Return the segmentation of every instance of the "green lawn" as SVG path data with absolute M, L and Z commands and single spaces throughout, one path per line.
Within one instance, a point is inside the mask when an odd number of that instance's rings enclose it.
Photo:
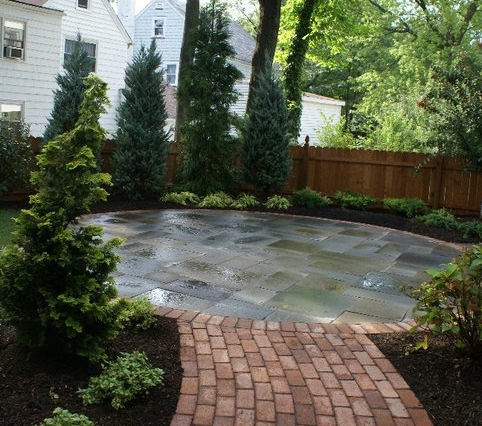
M 0 212 L 0 248 L 4 247 L 9 241 L 11 233 L 14 227 L 14 223 L 12 218 L 18 215 L 18 210 L 9 209 L 3 210 L 3 208 Z

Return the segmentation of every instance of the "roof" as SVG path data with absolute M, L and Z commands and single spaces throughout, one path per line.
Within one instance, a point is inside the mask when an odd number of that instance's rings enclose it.
M 6 0 L 16 4 L 31 6 L 40 8 L 44 10 L 54 11 L 58 12 L 62 12 L 61 10 L 53 8 L 48 7 L 44 7 L 44 5 L 49 0 Z
M 303 100 L 310 102 L 329 104 L 342 106 L 346 105 L 344 101 L 333 98 L 312 93 L 307 92 L 303 92 Z
M 235 59 L 239 61 L 251 64 L 256 45 L 256 39 L 250 34 L 238 23 L 236 21 L 230 20 L 228 31 L 231 33 L 230 42 L 236 53 Z M 186 4 L 178 0 L 164 0 L 168 3 L 179 13 L 183 16 L 185 16 L 185 12 Z M 136 15 L 141 15 L 151 4 L 160 1 L 158 0 L 152 0 Z

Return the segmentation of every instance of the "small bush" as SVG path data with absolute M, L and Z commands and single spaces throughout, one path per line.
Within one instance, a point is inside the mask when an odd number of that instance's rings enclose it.
M 223 208 L 230 207 L 234 201 L 232 197 L 224 192 L 221 191 L 205 196 L 199 204 L 199 207 L 208 208 Z
M 121 328 L 146 330 L 152 327 L 156 322 L 156 316 L 154 313 L 153 307 L 147 298 L 143 297 L 132 299 L 124 298 L 117 300 L 114 304 L 114 309 L 118 311 L 117 320 Z
M 278 195 L 274 195 L 267 200 L 265 204 L 264 204 L 266 208 L 271 209 L 282 210 L 286 210 L 290 207 L 290 203 L 288 199 L 284 197 Z
M 103 367 L 103 371 L 99 376 L 93 377 L 89 380 L 88 387 L 77 392 L 82 399 L 84 405 L 99 403 L 105 400 L 110 400 L 113 408 L 118 409 L 123 408 L 127 402 L 134 400 L 138 396 L 148 394 L 149 389 L 162 384 L 164 371 L 159 368 L 154 368 L 149 365 L 147 357 L 144 353 L 137 351 L 130 353 L 122 353 L 115 362 L 107 362 Z
M 414 198 L 413 199 L 403 198 L 387 198 L 383 200 L 383 202 L 385 208 L 397 214 L 410 218 L 412 218 L 418 215 L 421 215 L 425 213 L 427 208 L 425 204 L 422 200 Z
M 459 223 L 454 215 L 444 208 L 440 209 L 435 209 L 424 215 L 416 216 L 415 221 L 420 222 L 432 227 L 443 228 L 451 230 L 455 230 L 459 228 Z
M 195 205 L 199 203 L 200 199 L 196 194 L 186 191 L 181 192 L 172 192 L 164 195 L 161 199 L 162 202 L 178 204 L 185 206 L 190 205 Z
M 441 270 L 431 269 L 427 271 L 431 278 L 428 282 L 421 285 L 419 289 L 414 291 L 411 295 L 418 301 L 414 310 L 414 317 L 418 326 L 429 326 L 434 333 L 452 333 L 456 338 L 458 346 L 465 347 L 472 356 L 479 354 L 482 350 L 482 243 L 468 248 L 455 259 Z
M 470 221 L 468 222 L 463 222 L 459 223 L 459 227 L 458 228 L 463 234 L 464 238 L 468 238 L 473 237 L 478 238 L 482 240 L 482 222 L 478 221 Z
M 232 206 L 233 207 L 237 209 L 245 209 L 251 207 L 253 207 L 259 205 L 259 201 L 257 200 L 255 196 L 249 194 L 243 193 L 241 193 L 233 203 Z
M 35 164 L 33 150 L 28 142 L 29 128 L 24 122 L 16 122 L 0 119 L 0 164 L 2 165 L 0 169 L 0 195 L 19 189 L 27 189 L 30 187 L 29 182 L 30 173 L 33 169 Z
M 376 199 L 372 197 L 363 195 L 351 190 L 347 190 L 345 191 L 337 191 L 335 195 L 336 200 L 342 208 L 350 209 L 355 210 L 365 210 L 376 202 Z
M 292 194 L 291 199 L 293 205 L 301 207 L 313 208 L 326 206 L 332 203 L 330 199 L 309 188 L 305 188 L 297 191 Z
M 72 413 L 67 410 L 57 407 L 53 412 L 53 416 L 49 418 L 44 419 L 38 426 L 94 426 L 94 423 L 87 417 L 81 414 Z

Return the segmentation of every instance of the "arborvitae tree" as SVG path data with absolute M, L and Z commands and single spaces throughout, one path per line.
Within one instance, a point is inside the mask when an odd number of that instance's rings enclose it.
M 243 172 L 244 180 L 252 185 L 266 196 L 273 190 L 280 189 L 285 183 L 290 174 L 291 164 L 291 158 L 289 148 L 290 139 L 288 114 L 281 84 L 279 80 L 273 76 L 272 72 L 266 67 L 267 71 L 260 72 L 257 79 L 258 84 L 254 90 L 252 106 L 244 133 L 244 143 L 242 152 Z
M 65 72 L 57 75 L 56 80 L 59 87 L 54 94 L 54 106 L 46 128 L 44 134 L 44 141 L 47 142 L 54 139 L 58 135 L 73 129 L 79 117 L 79 112 L 82 102 L 84 89 L 85 89 L 83 81 L 92 69 L 92 60 L 88 55 L 84 47 L 81 35 L 78 33 L 72 52 L 66 59 L 64 63 Z
M 126 71 L 125 82 L 126 87 L 123 91 L 124 99 L 118 110 L 117 120 L 118 126 L 117 139 L 117 146 L 112 159 L 112 176 L 115 192 L 133 200 L 157 199 L 163 188 L 170 135 L 166 129 L 167 113 L 163 95 L 165 88 L 161 66 L 161 56 L 156 51 L 156 43 L 153 39 L 148 50 L 143 45 L 135 56 Z
M 241 71 L 227 61 L 236 54 L 229 42 L 228 20 L 226 14 L 225 5 L 216 0 L 211 0 L 209 4 L 201 9 L 197 34 L 194 60 L 185 94 L 191 101 L 185 112 L 185 124 L 182 131 L 183 137 L 180 142 L 181 150 L 181 179 L 188 189 L 200 195 L 223 190 L 228 190 L 235 180 L 235 162 L 238 151 L 238 143 L 232 132 L 234 116 L 229 107 L 239 98 L 235 88 L 235 82 L 242 77 Z
M 98 123 L 99 115 L 105 111 L 107 84 L 91 73 L 86 79 L 86 87 L 78 121 L 74 129 L 60 135 L 46 145 L 38 156 L 39 171 L 32 173 L 32 183 L 37 193 L 30 198 L 31 209 L 22 211 L 18 218 L 11 244 L 6 247 L 0 257 L 0 304 L 2 320 L 16 327 L 18 341 L 30 348 L 43 348 L 56 353 L 72 353 L 95 361 L 104 355 L 103 346 L 108 339 L 114 337 L 117 329 L 115 314 L 109 302 L 116 296 L 112 273 L 119 259 L 113 250 L 120 245 L 121 239 L 113 239 L 105 243 L 102 240 L 102 228 L 95 226 L 78 226 L 78 216 L 89 212 L 92 204 L 107 198 L 107 192 L 100 186 L 109 184 L 110 175 L 97 172 L 96 155 L 106 134 Z

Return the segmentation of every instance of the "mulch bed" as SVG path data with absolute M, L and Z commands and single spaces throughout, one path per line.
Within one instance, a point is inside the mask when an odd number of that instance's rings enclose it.
M 118 353 L 138 349 L 146 352 L 152 365 L 164 369 L 164 386 L 151 391 L 147 397 L 136 401 L 118 412 L 104 404 L 84 407 L 76 391 L 87 384 L 88 378 L 98 372 L 76 360 L 64 360 L 32 354 L 15 344 L 13 329 L 0 325 L 0 426 L 31 426 L 50 416 L 54 408 L 59 406 L 74 412 L 85 414 L 97 425 L 105 426 L 154 425 L 158 426 L 169 425 L 176 408 L 182 376 L 179 354 L 179 338 L 175 320 L 160 318 L 157 328 L 143 332 L 126 332 L 114 341 L 108 344 L 107 349 L 112 360 Z M 409 384 L 433 420 L 435 426 L 482 426 L 482 365 L 480 360 L 471 362 L 457 351 L 451 342 L 443 338 L 430 338 L 429 348 L 425 351 L 407 352 L 407 348 L 422 338 L 420 334 L 394 333 L 370 336 Z M 474 239 L 465 239 L 459 232 L 429 227 L 386 212 L 378 211 L 359 212 L 332 207 L 319 209 L 291 209 L 283 213 L 304 215 L 372 224 L 419 234 L 453 243 L 470 244 L 480 242 Z M 158 203 L 113 201 L 95 206 L 94 212 L 180 207 Z M 24 205 L 2 203 L 0 208 L 29 207 Z

